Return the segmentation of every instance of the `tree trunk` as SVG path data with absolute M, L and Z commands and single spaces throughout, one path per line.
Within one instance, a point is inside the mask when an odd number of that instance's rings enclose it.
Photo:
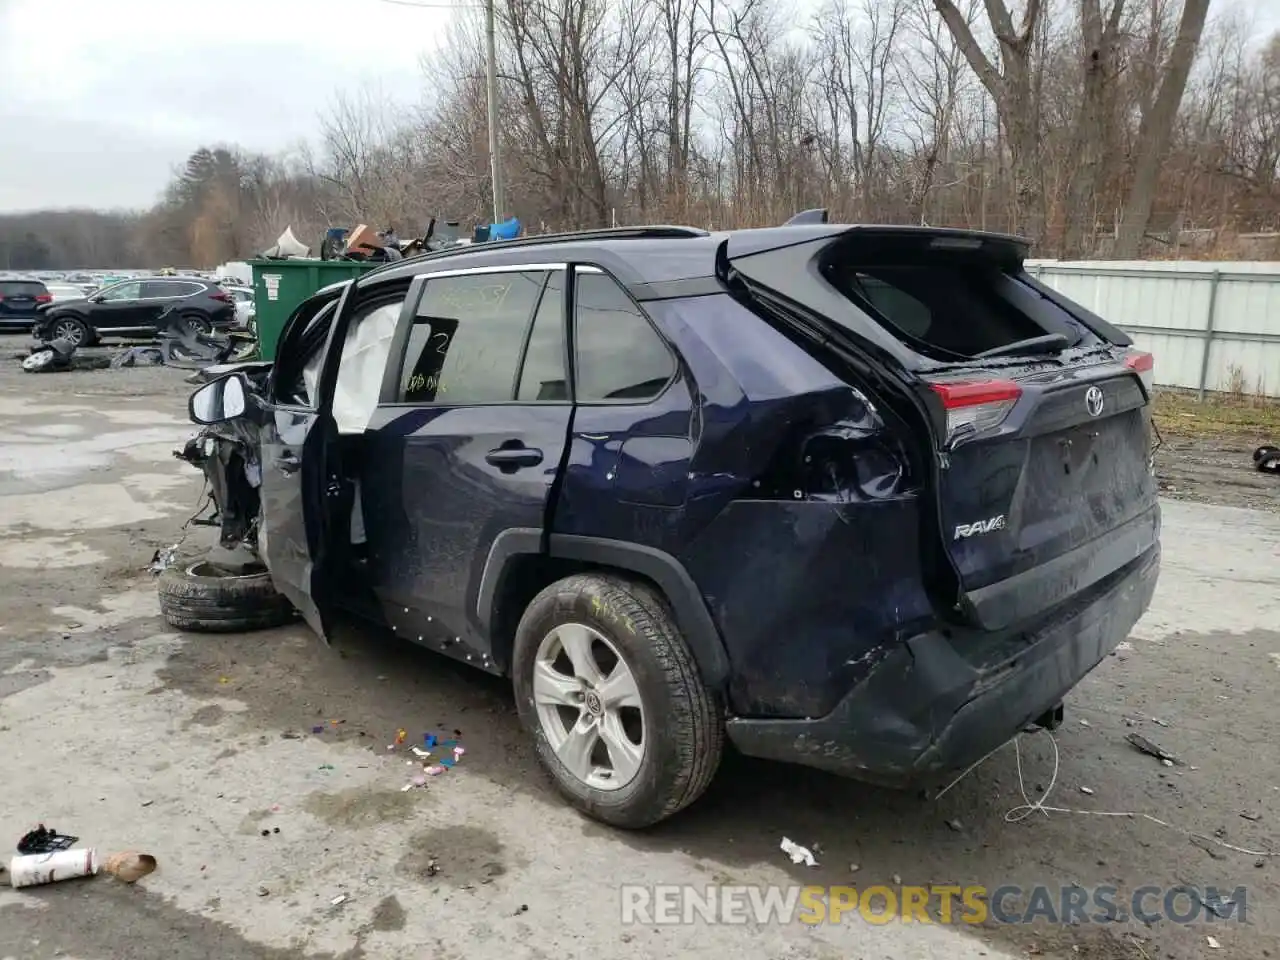
M 1150 110 L 1143 113 L 1136 142 L 1139 150 L 1133 178 L 1114 250 L 1115 259 L 1133 259 L 1138 258 L 1149 221 L 1160 171 L 1172 135 L 1172 131 L 1205 22 L 1210 0 L 1185 0 L 1177 34 L 1162 76 L 1158 92 Z

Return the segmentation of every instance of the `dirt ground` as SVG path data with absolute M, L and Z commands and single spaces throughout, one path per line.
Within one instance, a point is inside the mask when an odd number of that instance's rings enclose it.
M 1202 403 L 1192 393 L 1164 390 L 1157 396 L 1155 420 L 1164 442 L 1157 453 L 1157 473 L 1164 497 L 1274 511 L 1280 508 L 1280 477 L 1255 470 L 1251 453 L 1263 444 L 1280 445 L 1280 401 L 1212 394 Z
M 0 358 L 0 826 L 0 839 L 44 821 L 106 851 L 139 848 L 158 856 L 159 870 L 132 888 L 105 877 L 19 891 L 0 887 L 0 958 L 315 960 L 374 958 L 675 958 L 697 953 L 792 959 L 1038 957 L 1128 960 L 1280 957 L 1280 865 L 1266 853 L 1280 849 L 1280 755 L 1271 732 L 1280 677 L 1277 477 L 1254 482 L 1249 456 L 1262 428 L 1202 429 L 1203 408 L 1162 404 L 1165 560 L 1155 604 L 1127 642 L 1070 696 L 1063 727 L 1019 739 L 1024 788 L 1033 798 L 1052 784 L 1047 805 L 1088 812 L 1018 815 L 1019 758 L 1011 745 L 996 753 L 939 800 L 880 790 L 808 770 L 729 757 L 707 796 L 687 812 L 643 835 L 610 831 L 567 810 L 546 784 L 518 727 L 508 685 L 368 629 L 348 625 L 326 649 L 302 626 L 224 638 L 173 633 L 159 618 L 148 564 L 154 551 L 179 539 L 201 491 L 198 474 L 170 453 L 189 433 L 181 374 L 167 369 L 104 370 L 30 376 Z M 622 925 L 619 884 L 899 884 L 1066 885 L 1246 888 L 1245 921 L 958 927 L 845 918 L 840 925 Z M 468 751 L 455 771 L 407 793 L 404 754 L 386 749 L 399 729 L 456 736 Z M 818 850 L 819 867 L 794 866 L 778 849 L 783 835 Z M 1169 768 L 1124 742 L 1138 732 L 1179 757 Z M 206 530 L 187 533 L 184 551 L 209 542 Z M 1161 820 L 1094 815 L 1122 810 Z

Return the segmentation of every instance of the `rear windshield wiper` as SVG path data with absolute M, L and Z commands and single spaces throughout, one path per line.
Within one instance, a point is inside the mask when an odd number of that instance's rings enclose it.
M 973 355 L 973 359 L 984 359 L 1005 356 L 1059 352 L 1069 346 L 1071 342 L 1066 335 L 1059 333 L 1051 333 L 1021 340 L 989 349 Z

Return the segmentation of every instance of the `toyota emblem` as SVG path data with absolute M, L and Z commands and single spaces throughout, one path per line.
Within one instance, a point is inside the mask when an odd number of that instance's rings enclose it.
M 1101 389 L 1096 386 L 1092 386 L 1086 391 L 1085 398 L 1085 403 L 1088 413 L 1093 417 L 1098 417 L 1103 412 L 1104 406 L 1104 395 Z

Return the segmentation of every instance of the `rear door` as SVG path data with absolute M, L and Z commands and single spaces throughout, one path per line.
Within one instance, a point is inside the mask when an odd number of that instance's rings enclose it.
M 305 301 L 285 324 L 268 387 L 260 439 L 262 473 L 259 551 L 277 589 L 289 599 L 320 638 L 326 639 L 332 610 L 324 585 L 326 517 L 325 479 L 326 453 L 336 434 L 331 414 L 321 402 L 320 379 L 341 298 L 334 292 Z
M 761 286 L 811 308 L 830 331 L 860 351 L 888 388 L 912 397 L 925 416 L 920 433 L 934 466 L 930 490 L 939 512 L 936 532 L 957 586 L 957 608 L 986 629 L 1002 629 L 1053 607 L 1146 555 L 1158 541 L 1159 515 L 1151 461 L 1150 356 L 1131 350 L 1128 338 L 1059 297 L 1044 296 L 1025 275 L 1017 240 L 947 232 L 854 230 L 815 242 L 747 256 L 732 264 Z
M 387 621 L 399 634 L 483 666 L 492 666 L 490 640 L 477 612 L 478 586 L 497 537 L 513 533 L 540 539 L 548 527 L 551 491 L 563 459 L 573 411 L 566 374 L 565 266 L 557 263 L 523 266 L 450 271 L 419 278 L 411 295 L 412 320 L 399 331 L 380 402 L 364 438 L 361 503 L 368 545 L 371 580 Z

